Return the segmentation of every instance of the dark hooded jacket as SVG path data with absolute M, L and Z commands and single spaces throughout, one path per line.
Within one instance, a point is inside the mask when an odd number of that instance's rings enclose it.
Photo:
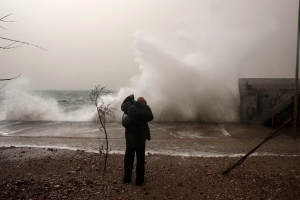
M 148 124 L 148 122 L 152 121 L 154 117 L 153 116 L 152 112 L 149 106 L 144 106 L 130 97 L 127 97 L 123 102 L 121 106 L 121 110 L 126 114 L 128 115 L 130 119 L 130 123 L 129 124 L 126 128 L 126 133 L 131 134 L 143 134 L 144 139 L 150 140 L 151 138 L 150 130 Z

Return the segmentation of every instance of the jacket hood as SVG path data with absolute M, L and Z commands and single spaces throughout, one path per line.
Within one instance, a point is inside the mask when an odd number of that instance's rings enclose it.
M 142 107 L 146 107 L 140 103 L 136 101 L 135 102 L 134 104 L 137 106 Z

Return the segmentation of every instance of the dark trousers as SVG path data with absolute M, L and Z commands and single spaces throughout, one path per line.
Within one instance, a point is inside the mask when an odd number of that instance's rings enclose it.
M 125 134 L 126 142 L 126 149 L 124 163 L 124 169 L 125 173 L 124 178 L 124 182 L 131 182 L 132 173 L 135 154 L 135 152 L 137 157 L 136 174 L 136 184 L 140 184 L 144 183 L 145 165 L 144 160 L 145 162 L 145 145 L 146 141 L 145 140 L 142 136 L 142 134 L 135 134 L 127 133 Z

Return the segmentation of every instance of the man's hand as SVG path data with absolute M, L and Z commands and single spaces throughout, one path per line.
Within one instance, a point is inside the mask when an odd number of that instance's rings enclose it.
M 134 99 L 134 95 L 132 94 L 128 96 L 131 98 Z

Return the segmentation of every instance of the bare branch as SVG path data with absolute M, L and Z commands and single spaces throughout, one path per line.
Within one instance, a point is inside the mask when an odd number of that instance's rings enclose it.
M 23 46 L 24 44 L 21 44 L 16 46 L 11 46 L 11 45 L 17 42 L 15 42 L 5 47 L 0 47 L 1 49 L 12 49 L 12 48 L 17 48 L 17 47 L 20 47 Z M 11 47 L 10 47 L 11 46 Z
M 0 17 L 0 21 L 5 22 L 16 22 L 14 21 L 8 21 L 2 20 L 5 18 L 11 15 L 12 14 L 10 14 L 5 16 L 1 18 Z
M 1 18 L 0 19 L 1 20 L 11 15 L 13 13 L 9 14 Z
M 31 43 L 21 41 L 17 40 L 15 40 L 7 38 L 0 37 L 0 39 L 1 39 L 14 42 L 25 44 L 31 45 L 41 49 L 45 51 L 46 51 L 48 50 L 41 48 L 43 47 L 40 47 Z
M 8 48 L 17 42 L 14 42 L 9 45 L 4 48 Z
M 7 84 L 4 84 L 0 89 L 1 89 Z
M 19 75 L 13 78 L 5 79 L 0 79 L 0 81 L 3 81 L 12 80 L 17 78 L 22 75 L 20 73 Z
M 10 49 L 20 47 L 24 45 L 25 44 L 20 44 L 20 45 L 7 48 L 5 49 Z
M 41 49 L 45 51 L 47 51 L 47 50 L 41 47 L 31 43 L 25 42 L 18 40 L 11 39 L 2 37 L 0 37 L 0 39 L 1 39 L 13 42 L 13 43 L 5 47 L 0 47 L 0 49 L 10 49 L 19 47 L 24 45 L 25 44 L 33 46 Z M 12 14 L 10 14 L 5 16 L 1 18 L 0 17 L 0 22 L 16 22 L 14 21 L 10 21 L 2 20 L 9 16 Z M 12 46 L 12 45 L 16 43 L 20 43 L 22 45 L 18 45 Z M 5 29 L 3 30 L 8 30 L 4 28 L 5 27 L 0 26 L 0 28 Z
M 8 30 L 4 28 L 5 27 L 0 26 L 0 28 L 5 29 L 3 30 Z

